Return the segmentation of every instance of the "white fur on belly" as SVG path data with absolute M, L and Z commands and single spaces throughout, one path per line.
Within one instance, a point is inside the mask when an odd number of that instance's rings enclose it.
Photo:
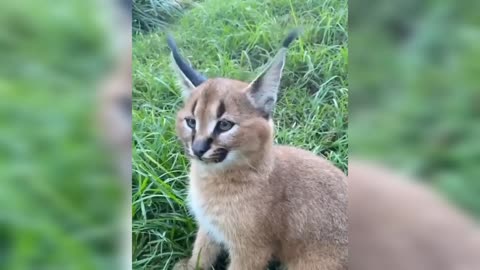
M 225 239 L 224 235 L 218 227 L 211 222 L 211 218 L 207 215 L 202 207 L 203 203 L 202 198 L 193 190 L 195 189 L 190 189 L 189 196 L 189 206 L 198 223 L 201 228 L 207 232 L 212 239 L 219 243 L 225 243 Z

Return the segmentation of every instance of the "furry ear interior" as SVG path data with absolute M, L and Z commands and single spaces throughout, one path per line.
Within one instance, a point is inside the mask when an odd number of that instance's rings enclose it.
M 172 36 L 169 33 L 167 36 L 167 42 L 170 49 L 171 50 L 172 62 L 174 69 L 178 76 L 180 85 L 183 90 L 183 95 L 186 99 L 189 96 L 192 90 L 207 80 L 207 78 L 187 64 L 183 57 L 182 57 L 178 51 L 178 48 Z
M 281 79 L 283 69 L 285 64 L 285 60 L 289 44 L 298 37 L 299 33 L 298 29 L 291 32 L 284 41 L 281 48 L 266 69 L 251 83 L 247 93 L 247 95 L 253 106 L 267 115 L 270 116 L 276 103 Z

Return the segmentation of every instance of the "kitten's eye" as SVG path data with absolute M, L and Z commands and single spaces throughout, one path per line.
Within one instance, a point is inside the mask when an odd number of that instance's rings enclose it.
M 221 131 L 227 131 L 231 129 L 234 125 L 234 123 L 230 121 L 226 120 L 220 120 L 217 124 L 218 129 Z
M 185 118 L 185 120 L 187 124 L 191 129 L 195 129 L 196 124 L 196 120 L 193 118 Z

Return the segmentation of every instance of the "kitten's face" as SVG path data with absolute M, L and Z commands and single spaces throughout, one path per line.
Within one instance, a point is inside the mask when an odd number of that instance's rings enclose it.
M 188 156 L 205 164 L 219 164 L 223 169 L 226 165 L 246 163 L 251 166 L 255 165 L 267 151 L 267 147 L 273 143 L 273 124 L 270 118 L 276 102 L 288 45 L 298 36 L 298 31 L 292 31 L 283 42 L 282 46 L 266 69 L 253 81 L 249 84 L 235 80 L 218 78 L 209 80 L 203 75 L 191 67 L 180 54 L 172 36 L 167 35 L 167 44 L 171 50 L 172 64 L 179 78 L 179 83 L 182 87 L 186 102 L 183 108 L 178 113 L 176 126 L 177 134 L 182 142 Z
M 176 126 L 177 135 L 182 142 L 188 156 L 205 164 L 225 164 L 243 159 L 247 161 L 254 155 L 263 149 L 266 144 L 271 143 L 273 132 L 271 121 L 265 114 L 253 107 L 247 97 L 248 84 L 238 81 L 226 79 L 210 79 L 194 89 L 186 100 L 184 107 L 178 112 Z

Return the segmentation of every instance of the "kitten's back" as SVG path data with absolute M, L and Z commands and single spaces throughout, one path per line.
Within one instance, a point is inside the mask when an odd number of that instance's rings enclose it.
M 283 234 L 288 241 L 295 241 L 295 239 L 310 240 L 302 243 L 306 249 L 330 243 L 342 246 L 345 252 L 348 243 L 347 196 L 347 183 L 345 174 L 328 161 L 310 152 L 297 148 L 286 146 L 274 146 L 274 152 L 275 158 L 274 169 L 270 177 L 271 182 L 279 201 L 277 206 L 280 216 L 284 216 L 284 228 Z

